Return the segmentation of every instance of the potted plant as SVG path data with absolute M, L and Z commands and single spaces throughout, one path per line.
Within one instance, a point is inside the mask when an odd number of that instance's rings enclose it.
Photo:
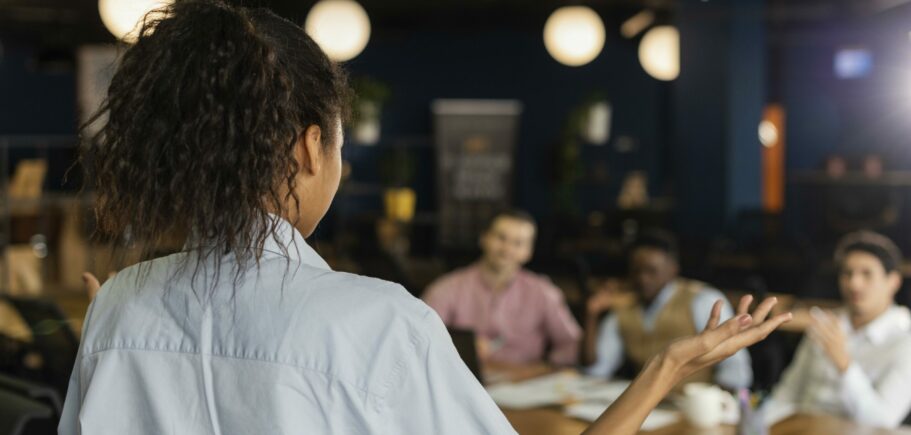
M 416 195 L 413 189 L 409 187 L 416 170 L 415 157 L 403 147 L 395 147 L 381 159 L 380 166 L 381 176 L 386 187 L 384 191 L 384 205 L 387 218 L 394 221 L 405 222 L 410 222 L 414 216 L 416 201 Z
M 553 204 L 558 213 L 569 216 L 576 216 L 580 212 L 577 195 L 578 185 L 585 175 L 585 165 L 583 161 L 582 150 L 583 144 L 602 145 L 608 142 L 610 134 L 610 128 L 611 106 L 603 92 L 598 91 L 590 94 L 583 103 L 572 109 L 565 120 L 561 134 L 561 139 L 554 148 L 552 159 L 554 181 Z
M 380 118 L 383 105 L 390 95 L 390 90 L 386 84 L 377 80 L 367 77 L 360 77 L 352 80 L 352 87 L 355 93 L 355 98 L 352 109 L 352 139 L 357 143 L 365 145 L 376 145 L 379 141 L 381 129 Z

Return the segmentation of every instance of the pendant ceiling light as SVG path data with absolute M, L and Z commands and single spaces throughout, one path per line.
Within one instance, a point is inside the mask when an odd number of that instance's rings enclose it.
M 667 25 L 653 27 L 644 35 L 640 43 L 638 55 L 641 65 L 649 75 L 659 80 L 668 81 L 676 79 L 680 72 L 680 35 L 676 27 Z
M 125 42 L 132 43 L 138 38 L 138 33 L 140 29 L 142 20 L 150 11 L 170 5 L 174 0 L 98 0 L 98 7 L 100 16 L 104 25 L 116 38 Z
M 560 8 L 553 12 L 547 20 L 544 27 L 544 43 L 549 54 L 562 64 L 570 66 L 581 66 L 589 63 L 596 58 L 603 48 L 605 41 L 605 28 L 601 19 L 595 11 L 585 6 L 568 6 Z
M 366 12 L 360 4 L 352 0 L 322 0 L 315 4 L 309 12 L 305 22 L 305 29 L 309 36 L 314 39 L 324 52 L 334 61 L 347 61 L 359 55 L 367 45 L 371 31 L 370 21 Z

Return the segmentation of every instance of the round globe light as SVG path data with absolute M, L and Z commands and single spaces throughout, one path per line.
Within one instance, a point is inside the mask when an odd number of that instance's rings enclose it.
M 648 31 L 641 40 L 638 52 L 640 63 L 647 73 L 658 80 L 669 81 L 676 79 L 680 72 L 680 35 L 676 27 L 664 25 L 666 26 L 657 26 Z
M 330 59 L 337 61 L 346 61 L 355 57 L 363 51 L 369 40 L 371 29 L 369 18 L 363 7 L 354 0 L 322 0 L 315 4 L 309 12 L 305 22 L 305 29 L 309 36 L 313 38 Z
M 140 29 L 142 20 L 148 12 L 171 4 L 174 0 L 99 0 L 98 5 L 99 13 L 103 23 L 106 27 L 116 38 L 129 43 L 135 42 L 138 37 L 138 32 Z
M 603 22 L 596 12 L 587 6 L 567 6 L 555 10 L 546 21 L 544 28 L 544 43 L 549 54 L 562 64 L 570 66 L 581 66 L 587 64 L 597 57 L 602 50 L 605 42 L 605 30 Z
M 770 120 L 764 120 L 760 122 L 758 129 L 758 136 L 760 141 L 763 146 L 767 147 L 771 147 L 775 145 L 778 141 L 778 129 Z

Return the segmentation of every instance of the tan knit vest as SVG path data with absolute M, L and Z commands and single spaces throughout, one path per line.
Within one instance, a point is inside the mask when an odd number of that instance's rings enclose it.
M 639 371 L 649 359 L 660 352 L 670 343 L 679 338 L 696 334 L 697 330 L 692 314 L 692 301 L 698 291 L 707 286 L 703 283 L 693 280 L 677 279 L 675 283 L 675 289 L 673 294 L 658 314 L 652 330 L 646 331 L 643 324 L 643 309 L 641 304 L 635 304 L 617 311 L 617 316 L 624 347 L 628 357 Z M 711 368 L 706 368 L 695 373 L 683 380 L 680 385 L 691 382 L 713 382 L 713 372 Z

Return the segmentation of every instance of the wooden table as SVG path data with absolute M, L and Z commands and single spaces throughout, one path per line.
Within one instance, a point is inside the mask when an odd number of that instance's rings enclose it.
M 782 421 L 771 428 L 770 435 L 911 435 L 911 428 L 907 427 L 892 430 L 864 427 L 836 417 L 819 415 L 797 415 Z M 578 435 L 588 427 L 588 423 L 564 415 L 558 407 L 523 410 L 504 410 L 505 415 L 520 435 Z M 736 428 L 732 426 L 723 426 L 712 429 L 698 429 L 682 421 L 655 431 L 640 432 L 644 435 L 736 435 Z

